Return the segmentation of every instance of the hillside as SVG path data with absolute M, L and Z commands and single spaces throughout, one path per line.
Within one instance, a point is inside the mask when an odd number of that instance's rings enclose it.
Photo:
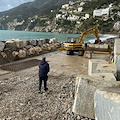
M 95 0 L 89 0 L 85 1 L 85 4 L 82 6 L 83 8 L 82 12 L 78 14 L 79 13 L 74 13 L 73 11 L 78 10 L 78 9 L 80 6 L 79 4 L 85 0 L 77 1 L 79 0 L 71 0 L 75 3 L 73 5 L 69 5 L 72 9 L 69 9 L 68 11 L 61 9 L 61 6 L 67 3 L 68 4 L 69 2 L 69 0 L 44 0 L 46 1 L 40 0 L 36 0 L 33 2 L 29 2 L 21 5 L 10 10 L 4 12 L 0 12 L 0 29 L 3 30 L 26 30 L 51 32 L 56 32 L 79 33 L 79 32 L 84 30 L 97 24 L 97 25 L 102 32 L 112 32 L 113 30 L 112 28 L 115 22 L 119 20 L 119 16 L 117 14 L 118 11 L 120 11 L 120 4 L 119 0 L 113 1 L 115 0 L 107 0 L 103 1 Z M 114 7 L 111 13 L 106 19 L 106 16 L 98 17 L 93 18 L 93 11 L 96 9 L 101 9 L 108 8 L 110 4 L 113 4 Z M 66 11 L 68 17 L 69 16 L 77 16 L 80 18 L 76 21 L 72 21 L 63 19 L 58 21 L 56 21 L 56 16 L 57 14 L 61 14 L 61 11 L 59 10 Z M 87 14 L 89 14 L 89 18 L 85 19 L 81 19 Z M 108 28 L 104 30 L 103 29 L 106 25 Z M 72 11 L 72 12 L 73 13 L 69 13 L 69 11 Z

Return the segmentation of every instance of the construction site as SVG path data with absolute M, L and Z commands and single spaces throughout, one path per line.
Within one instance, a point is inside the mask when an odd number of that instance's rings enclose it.
M 1 64 L 0 67 L 0 120 L 119 120 L 120 116 L 119 108 L 120 108 L 120 61 L 120 38 L 115 38 L 113 46 L 111 46 L 105 43 L 100 44 L 98 40 L 97 44 L 87 44 L 87 49 L 83 47 L 80 36 L 79 40 L 80 42 L 75 43 L 74 41 L 66 43 L 63 43 L 64 48 L 57 49 L 53 51 L 45 52 L 36 55 L 38 56 L 27 57 L 24 59 L 18 59 L 6 64 Z M 44 56 L 45 57 L 50 66 L 50 71 L 48 75 L 48 79 L 47 83 L 48 91 L 44 91 L 43 84 L 41 93 L 38 93 L 39 79 L 38 73 L 39 69 L 38 65 Z M 14 50 L 16 54 L 14 58 L 19 57 L 19 52 Z M 96 30 L 93 29 L 92 32 L 96 34 Z M 13 40 L 11 44 L 11 41 L 8 46 L 13 45 Z M 89 33 L 87 30 L 87 34 L 91 34 L 91 29 Z M 17 40 L 17 44 L 19 47 L 18 43 L 22 42 Z M 86 34 L 86 32 L 82 35 Z

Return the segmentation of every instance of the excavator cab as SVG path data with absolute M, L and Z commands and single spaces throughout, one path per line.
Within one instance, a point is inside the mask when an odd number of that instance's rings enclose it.
M 66 43 L 76 43 L 79 39 L 79 37 L 68 37 L 68 39 Z

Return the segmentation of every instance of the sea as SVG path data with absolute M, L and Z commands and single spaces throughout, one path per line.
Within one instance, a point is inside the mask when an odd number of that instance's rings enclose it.
M 57 38 L 59 42 L 60 41 L 64 41 L 66 42 L 69 36 L 70 37 L 78 37 L 81 35 L 79 34 L 62 33 L 58 33 L 44 32 L 38 32 L 24 31 L 20 31 L 4 30 L 0 30 L 0 41 L 4 41 L 12 39 L 21 39 L 25 40 L 38 39 L 46 39 Z M 88 41 L 92 43 L 94 42 L 96 38 L 94 34 L 90 34 L 90 35 L 83 36 L 85 37 L 83 38 L 84 42 L 87 42 Z M 99 37 L 101 41 L 103 41 L 109 38 L 113 38 L 117 36 L 114 34 L 99 34 Z

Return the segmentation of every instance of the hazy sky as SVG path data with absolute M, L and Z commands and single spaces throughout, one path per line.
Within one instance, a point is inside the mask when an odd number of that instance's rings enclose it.
M 0 12 L 3 11 L 8 10 L 19 5 L 23 3 L 28 2 L 35 1 L 33 0 L 0 0 Z

